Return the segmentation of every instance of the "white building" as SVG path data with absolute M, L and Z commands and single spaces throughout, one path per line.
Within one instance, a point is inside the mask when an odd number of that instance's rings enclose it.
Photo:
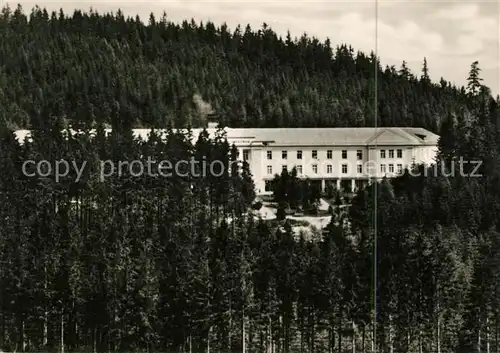
M 321 183 L 323 191 L 327 183 L 333 183 L 335 187 L 353 190 L 373 178 L 391 177 L 413 164 L 432 164 L 436 156 L 439 136 L 421 128 L 293 128 L 261 129 L 228 129 L 228 141 L 234 143 L 240 149 L 242 158 L 247 160 L 258 192 L 270 191 L 266 185 L 276 174 L 280 174 L 285 167 L 289 172 L 295 167 L 299 175 Z
M 439 136 L 422 128 L 382 127 L 378 128 L 267 128 L 241 129 L 225 128 L 228 142 L 238 148 L 240 159 L 247 161 L 254 179 L 257 193 L 269 191 L 269 182 L 285 168 L 290 171 L 295 167 L 300 177 L 307 178 L 321 185 L 323 191 L 327 183 L 331 183 L 337 188 L 354 190 L 374 178 L 391 177 L 413 164 L 433 164 L 436 155 Z M 133 134 L 147 140 L 150 129 L 135 129 Z M 15 132 L 22 141 L 29 134 L 29 130 L 20 130 Z M 207 131 L 212 137 L 216 131 L 216 126 L 210 123 Z M 195 141 L 202 129 L 193 129 L 193 137 Z

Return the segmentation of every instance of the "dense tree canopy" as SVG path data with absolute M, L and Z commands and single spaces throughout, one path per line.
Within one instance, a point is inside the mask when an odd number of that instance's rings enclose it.
M 168 21 L 167 14 L 157 20 L 152 14 L 146 26 L 137 18 L 125 18 L 119 10 L 115 15 L 76 11 L 69 17 L 62 12 L 49 14 L 45 9 L 35 8 L 27 16 L 20 7 L 13 9 L 5 7 L 0 18 L 0 63 L 0 120 L 18 128 L 37 126 L 35 120 L 45 108 L 73 123 L 90 124 L 97 122 L 113 123 L 115 115 L 120 113 L 120 121 L 127 126 L 166 127 L 171 122 L 177 126 L 204 124 L 205 113 L 215 113 L 223 124 L 234 127 L 371 126 L 375 124 L 374 84 L 374 65 L 378 65 L 378 110 L 377 125 L 382 126 L 420 126 L 437 132 L 442 118 L 467 108 L 466 89 L 457 89 L 442 79 L 439 84 L 431 83 L 425 60 L 421 75 L 411 74 L 403 61 L 400 71 L 393 67 L 382 68 L 375 55 L 357 52 L 347 44 L 332 48 L 330 41 L 322 42 L 305 35 L 297 39 L 281 38 L 265 24 L 259 29 L 237 27 L 232 31 L 225 25 L 187 21 L 177 24 Z M 477 90 L 477 81 L 469 89 Z
M 28 17 L 19 9 L 3 8 L 0 25 L 0 348 L 6 351 L 56 350 L 210 352 L 356 352 L 452 352 L 462 349 L 491 352 L 500 350 L 500 242 L 499 103 L 481 83 L 479 63 L 472 63 L 467 89 L 452 87 L 444 80 L 431 84 L 425 60 L 420 78 L 409 72 L 404 62 L 401 69 L 379 67 L 378 87 L 374 86 L 374 65 L 381 66 L 373 54 L 356 53 L 346 44 L 335 49 L 313 38 L 281 39 L 267 27 L 229 32 L 226 26 L 188 22 L 176 24 L 151 16 L 148 26 L 135 19 L 77 11 L 70 17 L 36 8 Z M 322 126 L 369 126 L 374 124 L 374 88 L 378 88 L 379 125 L 424 127 L 440 133 L 438 169 L 430 170 L 415 166 L 423 175 L 407 174 L 374 184 L 355 195 L 349 213 L 330 223 L 319 240 L 296 236 L 286 220 L 277 226 L 252 217 L 248 209 L 255 197 L 248 166 L 234 164 L 236 150 L 228 144 L 221 129 L 213 139 L 205 133 L 193 144 L 189 132 L 178 132 L 170 127 L 202 125 L 210 113 L 224 124 L 235 127 Z M 217 177 L 138 175 L 133 171 L 100 179 L 100 162 L 203 159 L 227 161 L 225 172 Z M 25 160 L 57 162 L 62 159 L 88 164 L 80 179 L 74 169 L 62 179 L 22 174 Z M 154 130 L 147 142 L 132 138 L 133 126 L 169 127 L 164 137 Z M 15 128 L 34 128 L 33 140 L 20 145 L 11 130 Z M 291 203 L 316 201 L 317 197 L 291 198 L 277 193 L 277 199 Z M 69 125 L 82 131 L 66 138 L 63 133 Z M 105 124 L 114 127 L 111 136 L 104 135 Z M 457 173 L 462 160 L 464 174 Z

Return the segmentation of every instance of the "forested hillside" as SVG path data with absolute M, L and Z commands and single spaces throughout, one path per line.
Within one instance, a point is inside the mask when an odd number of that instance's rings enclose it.
M 453 88 L 443 79 L 439 84 L 430 83 L 426 65 L 422 63 L 422 73 L 411 74 L 403 62 L 401 68 L 382 68 L 373 53 L 360 53 L 346 45 L 338 46 L 304 36 L 295 41 L 292 37 L 281 38 L 264 24 L 261 29 L 243 28 L 229 29 L 223 25 L 186 21 L 181 24 L 170 23 L 167 16 L 156 20 L 152 14 L 147 26 L 137 19 L 125 18 L 119 10 L 116 15 L 76 12 L 68 17 L 61 12 L 52 14 L 38 8 L 26 16 L 21 9 L 4 8 L 0 20 L 0 119 L 17 128 L 37 126 L 35 121 L 45 107 L 68 120 L 91 124 L 96 121 L 111 123 L 117 110 L 122 123 L 138 127 L 166 127 L 170 121 L 179 126 L 203 124 L 203 117 L 193 100 L 193 96 L 202 96 L 223 124 L 234 127 L 374 126 L 374 67 L 378 65 L 378 126 L 420 126 L 437 132 L 442 117 L 462 109 L 465 104 L 463 91 Z
M 115 175 L 101 181 L 97 173 L 99 160 L 185 160 L 193 157 L 232 162 L 237 152 L 225 141 L 223 130 L 212 140 L 205 134 L 193 145 L 188 134 L 169 130 L 162 140 L 155 132 L 147 142 L 133 139 L 130 126 L 198 126 L 212 111 L 222 122 L 232 126 L 362 126 L 374 124 L 375 55 L 355 54 L 347 46 L 332 51 L 329 44 L 306 38 L 280 41 L 270 29 L 236 31 L 188 22 L 178 25 L 151 18 L 149 27 L 121 16 L 76 13 L 70 18 L 37 10 L 27 17 L 19 10 L 4 9 L 0 26 L 0 348 L 5 351 L 123 351 L 281 353 L 383 352 L 398 353 L 498 352 L 500 348 L 500 234 L 499 104 L 481 84 L 479 65 L 472 64 L 467 88 L 455 89 L 443 81 L 438 85 L 430 83 L 426 70 L 416 78 L 405 69 L 379 70 L 379 125 L 422 126 L 441 133 L 439 166 L 454 167 L 454 174 L 440 171 L 427 177 L 409 175 L 372 185 L 354 198 L 348 216 L 336 215 L 319 240 L 295 236 L 286 220 L 278 227 L 251 216 L 249 210 L 255 195 L 247 166 L 234 166 L 219 177 L 198 178 Z M 25 160 L 88 162 L 88 170 L 78 182 L 73 172 L 58 182 L 52 177 L 28 177 L 21 172 Z M 12 127 L 35 128 L 33 141 L 21 144 L 13 138 Z M 477 177 L 471 176 L 475 165 L 464 165 L 465 177 L 457 172 L 459 159 L 482 162 Z M 65 139 L 61 132 L 67 126 L 82 127 L 81 134 Z M 101 128 L 109 123 L 114 133 L 107 137 Z M 87 128 L 97 127 L 97 136 L 90 138 Z

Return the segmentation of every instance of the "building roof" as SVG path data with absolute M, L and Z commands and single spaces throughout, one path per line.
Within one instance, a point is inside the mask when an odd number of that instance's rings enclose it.
M 271 145 L 282 146 L 355 146 L 378 145 L 407 145 L 411 146 L 428 145 L 436 145 L 440 136 L 421 128 L 385 127 L 381 128 L 275 128 L 253 129 L 227 129 L 228 140 L 235 140 L 253 137 L 252 140 L 257 141 L 272 141 Z
M 373 146 L 377 145 L 414 146 L 433 146 L 437 144 L 439 136 L 423 128 L 391 127 L 366 127 L 362 128 L 253 128 L 249 129 L 241 128 L 225 128 L 226 134 L 229 143 L 245 146 L 262 143 L 277 146 Z M 134 129 L 132 134 L 145 140 L 149 137 L 151 129 Z M 30 136 L 30 130 L 18 130 L 14 132 L 20 141 Z M 193 129 L 193 142 L 197 140 L 199 133 L 204 129 Z M 212 138 L 215 134 L 216 128 L 205 129 Z M 166 130 L 158 129 L 156 133 L 165 133 Z M 112 132 L 108 128 L 107 133 Z

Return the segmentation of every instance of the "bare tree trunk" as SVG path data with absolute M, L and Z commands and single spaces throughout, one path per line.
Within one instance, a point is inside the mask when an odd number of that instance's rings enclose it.
M 207 334 L 207 343 L 206 352 L 209 353 L 210 353 L 211 336 L 212 326 L 210 326 Z
M 365 348 L 366 332 L 366 324 L 363 324 L 362 333 L 362 342 L 361 347 L 362 353 L 365 353 Z
M 422 330 L 423 329 L 419 328 L 418 339 L 418 345 L 419 353 L 423 353 L 423 345 L 422 334 Z
M 309 318 L 311 323 L 310 328 L 310 353 L 315 352 L 315 324 L 314 313 L 310 313 L 310 314 Z
M 243 307 L 242 324 L 242 353 L 246 353 L 246 316 L 244 308 Z
M 44 304 L 43 329 L 43 333 L 42 344 L 44 348 L 47 347 L 48 341 L 48 304 L 46 301 Z M 47 266 L 45 262 L 44 264 L 44 294 L 46 297 L 48 290 L 47 267 Z
M 441 332 L 440 328 L 441 324 L 441 320 L 439 310 L 438 308 L 437 324 L 436 331 L 436 337 L 437 353 L 441 353 L 441 339 L 440 341 Z
M 338 353 L 342 353 L 342 348 L 343 336 L 342 332 L 343 328 L 343 320 L 342 313 L 342 309 L 341 307 L 339 311 L 340 317 L 338 331 Z
M 334 317 L 330 318 L 330 326 L 329 331 L 330 335 L 330 339 L 328 343 L 328 350 L 330 353 L 334 353 L 335 351 L 335 345 L 337 341 L 335 339 L 335 322 L 333 318 Z
M 478 330 L 477 343 L 477 352 L 480 353 L 481 353 L 481 343 L 482 345 L 481 339 L 482 341 L 481 333 L 481 329 L 479 326 Z
M 411 343 L 411 335 L 410 328 L 408 328 L 407 333 L 407 351 L 411 350 L 410 349 Z
M 92 351 L 93 353 L 97 353 L 97 328 L 94 327 L 93 329 L 92 342 Z
M 409 310 L 407 313 L 407 346 L 406 350 L 409 351 L 410 351 L 411 341 L 411 335 L 412 331 L 411 324 L 411 320 Z
M 259 332 L 259 340 L 260 342 L 259 347 L 259 351 L 264 352 L 268 352 L 268 348 L 266 346 L 264 349 L 264 334 L 262 328 L 261 328 Z
M 375 353 L 376 341 L 376 328 L 374 327 L 372 331 L 371 344 L 371 352 L 374 353 Z M 372 321 L 375 322 L 375 321 L 376 320 Z
M 117 310 L 116 306 L 116 302 L 114 302 L 113 305 L 113 326 L 115 330 L 115 332 L 112 336 L 112 342 L 113 350 L 115 351 L 117 348 L 118 337 L 118 333 L 119 331 L 116 323 L 119 321 L 118 318 Z M 115 283 L 117 282 L 116 277 L 117 276 L 115 272 Z M 116 296 L 114 300 L 116 301 Z
M 75 316 L 74 332 L 75 336 L 75 342 L 72 343 L 74 344 L 78 344 L 79 342 L 79 330 L 78 321 L 76 319 L 76 314 Z
M 271 348 L 271 353 L 275 353 L 276 351 L 276 343 L 273 336 L 273 332 L 274 331 L 270 330 Z M 270 329 L 273 329 L 271 326 Z
M 281 315 L 278 316 L 277 329 L 277 337 L 276 341 L 277 351 L 281 353 L 282 352 L 283 352 L 282 344 L 283 332 L 283 328 L 282 319 Z
M 284 346 L 283 348 L 285 353 L 289 353 L 290 345 L 290 323 L 289 314 L 287 313 L 284 318 L 283 320 L 284 322 L 283 326 L 284 328 Z
M 272 353 L 273 351 L 273 349 L 272 344 L 273 346 L 272 337 L 272 321 L 271 317 L 268 318 L 267 337 L 267 351 L 268 353 Z
M 495 352 L 500 352 L 499 341 L 499 327 L 498 322 L 499 324 L 499 320 L 498 313 L 495 322 Z
M 24 352 L 25 352 L 26 349 L 25 324 L 24 318 L 21 323 L 21 351 Z
M 304 349 L 304 324 L 303 319 L 301 316 L 300 323 L 300 353 L 303 353 Z
M 73 332 L 72 331 L 72 336 L 70 342 L 69 342 L 71 351 L 75 349 L 74 348 L 78 345 L 79 341 L 79 328 L 78 324 L 77 315 L 76 303 L 75 299 L 72 299 L 72 316 L 73 316 L 72 320 L 72 324 L 71 328 Z
M 228 351 L 231 352 L 232 342 L 232 337 L 231 333 L 232 327 L 232 297 L 230 292 L 229 295 L 229 311 L 228 330 Z M 233 223 L 233 227 L 234 229 L 234 221 Z M 233 229 L 233 234 L 234 234 L 234 230 Z
M 354 320 L 352 322 L 352 353 L 356 353 L 356 326 Z
M 333 353 L 332 340 L 333 342 L 333 331 L 331 327 L 331 325 L 328 329 L 328 353 Z
M 389 343 L 389 351 L 390 353 L 394 353 L 393 338 L 393 329 L 392 320 L 392 316 L 393 315 L 389 314 Z
M 435 279 L 433 279 L 433 282 L 436 287 L 436 292 L 435 297 L 436 305 L 433 310 L 434 310 L 433 315 L 434 313 L 435 322 L 432 323 L 436 326 L 432 328 L 432 336 L 436 336 L 435 337 L 431 337 L 431 349 L 434 349 L 434 342 L 435 344 L 435 349 L 437 353 L 440 353 L 440 297 L 441 299 L 440 283 Z
M 316 324 L 312 323 L 311 328 L 310 338 L 311 342 L 310 343 L 311 348 L 311 352 L 315 352 L 315 325 Z
M 280 314 L 278 317 L 278 331 L 277 329 L 278 335 L 278 339 L 276 340 L 277 345 L 276 350 L 277 348 L 278 352 L 283 352 L 283 336 L 284 332 L 283 323 L 283 318 Z
M 486 322 L 486 353 L 490 353 L 490 335 L 489 318 L 489 313 L 487 313 Z
M 65 346 L 64 337 L 64 315 L 65 314 L 61 313 L 60 322 L 60 352 L 63 353 L 64 353 L 65 349 L 64 344 Z
M 248 339 L 247 348 L 248 351 L 252 351 L 253 346 L 252 345 L 255 335 L 255 327 L 252 321 L 250 315 L 247 319 L 247 324 L 248 330 L 247 328 L 248 333 L 247 335 Z

